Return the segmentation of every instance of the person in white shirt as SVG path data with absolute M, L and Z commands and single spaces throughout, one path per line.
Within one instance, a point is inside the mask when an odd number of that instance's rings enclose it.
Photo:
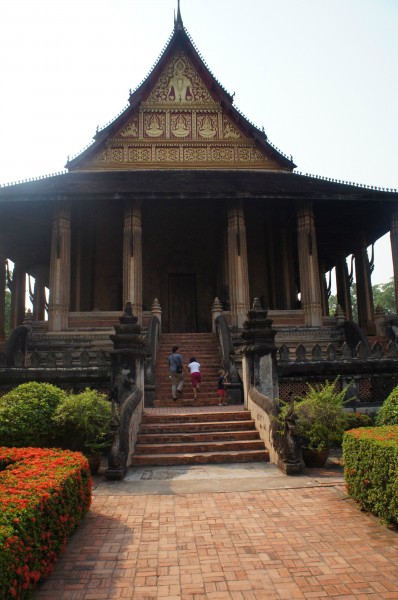
M 190 370 L 191 376 L 191 382 L 193 391 L 194 399 L 195 401 L 197 398 L 197 394 L 200 390 L 201 378 L 200 365 L 197 361 L 195 357 L 191 357 L 188 366 Z

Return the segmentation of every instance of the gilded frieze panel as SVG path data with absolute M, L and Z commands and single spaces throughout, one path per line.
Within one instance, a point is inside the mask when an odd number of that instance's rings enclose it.
M 170 146 L 166 147 L 160 147 L 156 148 L 155 157 L 155 162 L 166 163 L 178 163 L 180 160 L 180 148 L 177 146 Z
M 128 147 L 128 163 L 138 163 L 142 166 L 142 163 L 150 163 L 152 158 L 152 151 L 150 147 L 144 147 L 141 146 L 137 147 Z
M 170 116 L 170 129 L 171 137 L 179 139 L 188 138 L 192 138 L 192 114 L 188 112 L 172 112 Z
M 218 163 L 234 163 L 234 147 L 222 147 L 210 146 L 210 161 Z
M 241 133 L 234 124 L 233 124 L 229 118 L 224 115 L 223 116 L 223 139 L 230 140 L 239 140 L 243 139 L 243 137 Z
M 207 162 L 207 147 L 199 146 L 201 147 L 184 147 L 183 158 L 184 162 L 188 165 L 192 165 L 199 164 Z
M 172 57 L 145 103 L 148 105 L 159 103 L 164 103 L 176 105 L 195 103 L 203 103 L 214 102 L 209 92 L 185 53 L 179 52 Z
M 130 120 L 126 126 L 122 129 L 119 135 L 123 137 L 130 137 L 137 138 L 138 136 L 138 117 L 139 116 L 135 115 Z
M 166 134 L 166 116 L 164 113 L 156 112 L 148 112 L 143 114 L 143 122 L 144 138 L 164 138 Z
M 196 124 L 197 122 L 197 135 L 198 139 L 210 140 L 218 138 L 218 117 L 217 113 L 197 113 Z
M 118 148 L 120 147 L 116 148 L 112 148 L 111 151 L 111 162 L 118 163 L 123 163 L 124 161 L 124 148 Z
M 112 146 L 99 154 L 87 163 L 87 167 L 100 168 L 105 166 L 109 168 L 121 168 L 130 169 L 136 166 L 141 168 L 145 166 L 150 168 L 156 165 L 184 168 L 193 168 L 197 166 L 206 167 L 261 168 L 278 168 L 277 164 L 251 145 L 244 144 L 216 143 L 200 143 L 196 142 L 172 144 L 168 142 L 160 144 L 153 140 L 149 143 L 136 145 L 127 144 L 122 146 Z

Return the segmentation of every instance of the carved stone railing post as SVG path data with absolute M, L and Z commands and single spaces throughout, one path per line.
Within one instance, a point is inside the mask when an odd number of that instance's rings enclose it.
M 162 326 L 161 328 L 162 320 L 162 310 L 159 302 L 157 298 L 155 298 L 151 307 L 151 314 L 156 317 L 158 318 L 159 324 L 159 336 L 161 333 Z
M 241 335 L 243 343 L 243 352 L 244 360 L 249 360 L 251 368 L 251 385 L 253 385 L 264 395 L 273 400 L 277 399 L 279 395 L 276 354 L 276 347 L 274 341 L 276 330 L 272 328 L 272 320 L 267 319 L 267 310 L 262 309 L 259 298 L 255 298 L 252 309 L 247 312 L 248 319 L 244 324 L 244 330 Z
M 298 445 L 294 434 L 296 418 L 292 408 L 283 424 L 278 421 L 279 407 L 279 392 L 276 353 L 276 347 L 274 341 L 276 330 L 272 328 L 272 320 L 267 319 L 267 311 L 262 308 L 259 299 L 255 298 L 253 308 L 247 313 L 248 319 L 244 324 L 244 330 L 241 336 L 242 340 L 243 366 L 245 397 L 246 406 L 254 412 L 260 411 L 263 431 L 262 436 L 267 444 L 270 453 L 271 459 L 280 469 L 289 474 L 297 473 L 302 470 Z M 254 416 L 256 423 L 260 420 Z
M 127 303 L 124 313 L 119 319 L 119 325 L 115 325 L 115 334 L 110 336 L 115 349 L 111 352 L 111 392 L 113 421 L 112 426 L 114 438 L 109 456 L 106 477 L 110 479 L 122 479 L 130 462 L 134 447 L 142 414 L 144 390 L 144 359 L 146 352 L 145 343 L 137 317 L 133 315 L 131 303 Z
M 221 303 L 217 296 L 214 300 L 211 310 L 212 316 L 212 333 L 216 333 L 217 329 L 216 320 L 222 313 L 223 315 L 223 308 Z

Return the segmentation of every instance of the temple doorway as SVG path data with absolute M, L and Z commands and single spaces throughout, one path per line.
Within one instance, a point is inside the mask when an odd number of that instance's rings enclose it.
M 169 289 L 169 330 L 174 333 L 197 332 L 196 288 L 196 278 L 194 274 L 169 274 L 168 291 Z

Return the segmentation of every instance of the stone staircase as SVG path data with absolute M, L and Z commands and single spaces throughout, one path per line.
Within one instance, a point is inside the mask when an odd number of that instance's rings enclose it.
M 221 362 L 218 344 L 217 335 L 210 333 L 191 333 L 187 334 L 162 334 L 159 341 L 156 371 L 156 390 L 155 407 L 172 406 L 176 407 L 189 406 L 211 406 L 218 405 L 219 401 L 217 394 L 217 383 Z M 185 371 L 183 397 L 173 401 L 171 393 L 171 382 L 169 377 L 168 358 L 174 345 L 179 346 L 179 353 L 183 356 Z M 193 355 L 201 365 L 202 383 L 198 395 L 198 399 L 194 402 L 189 370 L 186 366 Z
M 243 410 L 232 410 L 217 408 L 207 412 L 194 412 L 157 414 L 153 412 L 145 412 L 141 424 L 137 442 L 132 460 L 132 466 L 154 466 L 177 465 L 223 463 L 237 463 L 269 460 L 269 454 L 259 436 L 249 411 Z

